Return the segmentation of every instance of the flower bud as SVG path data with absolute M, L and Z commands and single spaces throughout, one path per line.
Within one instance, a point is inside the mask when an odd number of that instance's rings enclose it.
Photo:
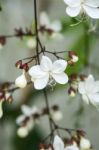
M 76 53 L 71 51 L 69 53 L 69 58 L 71 58 L 71 61 L 75 63 L 79 60 L 79 59 Z
M 36 47 L 36 40 L 34 38 L 30 38 L 26 41 L 28 42 L 26 43 L 28 47 L 32 49 Z
M 18 60 L 20 61 L 17 61 L 15 65 L 18 69 L 22 69 L 22 60 Z
M 83 149 L 90 149 L 91 145 L 90 141 L 87 139 L 83 137 L 81 137 L 80 144 L 80 148 Z
M 28 131 L 27 127 L 23 126 L 25 127 L 20 127 L 17 131 L 17 135 L 22 138 L 24 138 L 28 135 Z
M 2 36 L 0 36 L 0 49 L 4 48 L 3 47 L 6 43 L 6 38 Z
M 22 69 L 27 72 L 29 69 L 29 67 L 27 63 L 25 63 L 22 65 Z
M 68 91 L 69 96 L 74 97 L 75 97 L 76 94 L 76 90 L 72 87 L 70 87 Z
M 56 106 L 53 106 L 51 112 L 51 117 L 54 119 L 52 120 L 58 121 L 62 120 L 63 116 L 62 112 L 59 110 L 58 106 L 54 105 Z
M 23 70 L 23 74 L 16 79 L 15 81 L 15 85 L 20 88 L 22 88 L 26 87 L 27 83 L 26 77 L 25 76 L 25 72 Z

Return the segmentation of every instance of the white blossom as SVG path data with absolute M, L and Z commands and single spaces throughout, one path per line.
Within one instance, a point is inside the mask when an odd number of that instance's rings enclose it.
M 91 75 L 90 75 L 84 80 L 86 81 L 83 81 L 79 82 L 78 86 L 78 90 L 81 95 L 82 95 L 82 99 L 88 104 L 91 103 L 95 106 L 97 107 L 99 104 L 99 81 L 95 81 L 93 76 Z
M 27 83 L 27 81 L 25 75 L 25 71 L 23 71 L 22 75 L 19 76 L 15 81 L 15 85 L 20 88 L 22 88 L 26 87 Z
M 64 72 L 67 66 L 67 61 L 63 60 L 59 59 L 61 60 L 56 60 L 53 64 L 52 61 L 46 56 L 42 56 L 42 58 L 40 64 L 41 65 L 36 65 L 30 68 L 29 73 L 30 77 L 31 75 L 31 79 L 34 83 L 35 90 L 36 89 L 40 89 L 38 90 L 45 88 L 50 81 L 55 80 L 57 83 L 62 84 L 66 84 L 68 81 L 68 76 L 64 73 L 66 72 Z
M 78 16 L 80 13 L 85 13 L 90 17 L 94 19 L 99 19 L 99 1 L 97 0 L 64 0 L 64 1 L 67 5 L 66 12 L 69 16 L 74 17 Z
M 39 113 L 39 111 L 37 107 L 33 107 L 31 108 L 25 105 L 22 105 L 21 109 L 23 114 L 19 116 L 16 120 L 16 123 L 20 126 L 17 131 L 18 136 L 22 137 L 22 138 L 26 137 L 33 128 L 36 122 L 37 123 L 38 123 L 37 120 L 36 121 L 33 117 L 33 114 L 38 113 Z M 27 118 L 28 116 L 28 121 L 23 125 L 24 120 Z
M 54 139 L 54 141 L 53 146 L 54 150 L 79 150 L 79 149 L 76 145 L 72 145 L 68 146 L 65 147 L 63 142 L 60 137 L 56 135 Z

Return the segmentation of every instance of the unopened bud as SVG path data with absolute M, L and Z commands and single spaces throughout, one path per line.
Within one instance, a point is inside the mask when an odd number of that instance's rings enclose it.
M 22 138 L 24 138 L 28 135 L 28 131 L 27 127 L 20 127 L 17 131 L 17 135 Z
M 73 63 L 76 63 L 79 59 L 76 53 L 71 51 L 69 53 L 69 57 Z
M 20 61 L 17 61 L 15 65 L 18 69 L 22 69 L 22 60 L 18 60 Z
M 20 88 L 22 88 L 26 87 L 27 83 L 26 77 L 25 76 L 25 72 L 22 72 L 24 73 L 15 80 L 15 85 Z
M 76 94 L 76 90 L 72 87 L 70 87 L 68 91 L 69 96 L 74 97 L 75 97 Z

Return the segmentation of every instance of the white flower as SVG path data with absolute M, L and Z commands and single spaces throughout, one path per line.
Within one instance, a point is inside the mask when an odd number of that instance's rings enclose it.
M 34 84 L 35 89 L 42 89 L 46 87 L 50 80 L 51 82 L 54 79 L 57 83 L 62 84 L 66 84 L 68 81 L 68 76 L 64 73 L 66 72 L 64 72 L 67 66 L 67 61 L 63 60 L 59 59 L 61 60 L 56 60 L 53 64 L 52 61 L 46 56 L 42 56 L 42 58 L 40 64 L 41 65 L 38 65 L 31 67 L 29 71 L 29 75 L 31 76 L 31 80 L 35 83 Z
M 16 122 L 19 126 L 23 120 L 24 121 L 25 118 L 27 117 L 31 117 L 33 114 L 38 113 L 39 113 L 39 112 L 38 108 L 34 106 L 35 107 L 30 108 L 29 106 L 23 105 L 21 106 L 21 110 L 23 114 L 19 116 L 16 120 Z
M 80 143 L 80 147 L 82 150 L 85 149 L 85 150 L 90 149 L 91 145 L 90 141 L 87 139 L 83 137 L 81 137 Z
M 82 99 L 88 104 L 91 103 L 96 106 L 99 105 L 99 81 L 95 81 L 93 76 L 91 75 L 90 75 L 84 80 L 86 81 L 79 82 L 78 86 L 78 90 L 81 95 L 82 95 Z
M 25 71 L 23 71 L 22 75 L 18 77 L 15 81 L 15 85 L 20 88 L 22 88 L 26 87 L 27 83 L 27 81 L 25 75 Z
M 31 108 L 25 105 L 22 105 L 21 109 L 23 114 L 21 115 L 16 119 L 16 123 L 20 126 L 18 130 L 17 131 L 18 136 L 22 137 L 22 138 L 26 137 L 33 128 L 35 124 L 36 123 L 38 122 L 34 120 L 32 115 L 36 113 L 39 113 L 39 109 L 38 111 L 37 107 L 33 107 Z M 23 121 L 24 122 L 27 117 L 28 119 L 25 125 L 23 125 Z
M 80 12 L 84 12 L 85 13 L 90 17 L 94 19 L 99 19 L 99 1 L 97 0 L 64 0 L 64 2 L 68 5 L 66 9 L 66 12 L 69 16 L 74 17 L 78 16 Z
M 74 145 L 72 145 L 65 147 L 63 142 L 60 137 L 56 135 L 54 139 L 54 141 L 53 146 L 54 150 L 78 150 L 80 149 L 76 146 Z
M 40 25 L 45 27 L 46 29 L 50 29 L 54 31 L 55 32 L 59 32 L 60 31 L 62 27 L 60 21 L 58 20 L 54 20 L 56 21 L 51 22 L 48 16 L 45 12 L 42 12 L 40 15 Z

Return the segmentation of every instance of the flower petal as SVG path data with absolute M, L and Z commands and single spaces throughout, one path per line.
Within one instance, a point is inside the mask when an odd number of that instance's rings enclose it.
M 52 76 L 55 80 L 57 83 L 62 84 L 66 84 L 68 81 L 68 76 L 63 72 L 64 73 L 56 74 L 53 73 Z
M 26 117 L 23 115 L 21 115 L 16 119 L 16 123 L 19 125 L 24 121 Z
M 50 57 L 44 56 L 43 55 L 40 63 L 40 66 L 43 71 L 47 71 L 46 72 L 51 70 L 52 68 L 52 63 L 51 59 L 48 58 Z
M 85 86 L 85 82 L 79 82 L 78 86 L 78 90 L 80 94 L 85 94 L 86 93 Z
M 49 80 L 49 75 L 46 75 L 44 78 L 40 78 L 35 80 L 34 83 L 34 88 L 40 90 L 45 88 L 46 87 Z
M 60 137 L 56 135 L 54 139 L 54 143 L 53 144 L 54 150 L 64 150 L 64 144 Z
M 71 17 L 75 17 L 79 15 L 81 8 L 81 6 L 77 6 L 79 7 L 67 7 L 66 9 L 66 13 Z
M 90 99 L 90 102 L 94 105 L 98 104 L 99 106 L 99 93 L 97 94 L 90 94 L 88 95 Z
M 82 0 L 74 0 L 76 1 L 72 0 L 64 0 L 65 3 L 71 7 L 74 7 L 80 5 L 81 1 Z
M 31 114 L 31 108 L 25 105 L 22 105 L 21 108 L 22 111 L 25 116 L 30 116 Z
M 67 146 L 64 150 L 78 150 L 80 149 L 76 146 L 72 145 L 71 146 Z
M 83 7 L 87 14 L 89 16 L 94 19 L 99 19 L 99 8 L 97 7 L 98 8 L 87 6 L 88 5 L 84 5 Z
M 62 28 L 60 21 L 56 20 L 57 21 L 53 21 L 48 27 L 49 28 L 56 32 L 59 32 Z
M 29 69 L 29 75 L 32 76 L 32 79 L 36 79 L 41 78 L 45 76 L 45 72 L 41 70 L 40 66 L 38 65 L 34 66 Z
M 94 93 L 95 93 L 99 92 L 99 81 L 96 81 L 94 84 L 93 94 Z
M 95 84 L 94 77 L 91 75 L 89 75 L 84 82 L 85 84 L 85 89 L 87 93 L 92 93 L 94 89 L 94 82 Z
M 64 72 L 67 66 L 67 61 L 63 60 L 57 60 L 53 63 L 52 72 L 58 74 L 56 73 L 60 73 Z
M 42 12 L 40 15 L 40 25 L 43 26 L 49 25 L 50 22 L 48 16 L 45 12 Z

